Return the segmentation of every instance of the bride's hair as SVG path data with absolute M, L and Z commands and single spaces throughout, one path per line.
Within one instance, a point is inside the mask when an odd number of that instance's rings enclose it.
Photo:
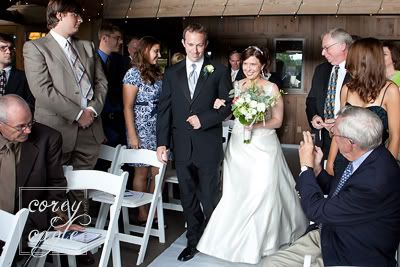
M 260 61 L 261 65 L 265 65 L 265 67 L 266 69 L 269 65 L 269 58 L 265 55 L 269 55 L 268 51 L 262 51 L 259 47 L 255 46 L 250 46 L 244 50 L 241 55 L 241 58 L 242 62 L 246 60 L 250 57 L 253 56 L 257 58 Z

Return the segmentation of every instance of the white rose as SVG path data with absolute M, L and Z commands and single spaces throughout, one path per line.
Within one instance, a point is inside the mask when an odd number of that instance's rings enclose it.
M 240 113 L 244 115 L 248 114 L 248 113 L 245 107 L 241 107 L 239 110 Z
M 237 105 L 242 105 L 244 103 L 244 99 L 240 97 L 240 99 L 239 97 L 235 103 Z
M 266 105 L 263 103 L 258 103 L 257 106 L 257 111 L 260 112 L 265 112 L 266 108 Z
M 250 114 L 246 114 L 245 117 L 246 120 L 248 121 L 252 119 L 252 115 Z
M 250 112 L 252 115 L 256 115 L 257 114 L 257 110 L 253 108 L 250 110 Z
M 256 108 L 257 106 L 257 102 L 254 100 L 252 100 L 249 104 L 250 107 L 252 108 Z
M 214 67 L 211 65 L 206 65 L 205 67 L 208 73 L 212 73 L 214 71 Z

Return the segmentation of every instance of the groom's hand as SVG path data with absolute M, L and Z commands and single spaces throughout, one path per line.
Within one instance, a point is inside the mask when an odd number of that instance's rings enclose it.
M 202 126 L 201 125 L 200 121 L 197 115 L 193 115 L 187 118 L 189 119 L 185 120 L 194 128 L 192 129 L 198 129 Z

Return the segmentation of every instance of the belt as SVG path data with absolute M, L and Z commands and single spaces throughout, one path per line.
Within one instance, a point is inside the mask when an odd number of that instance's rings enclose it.
M 150 106 L 151 103 L 153 105 L 150 115 L 152 118 L 157 112 L 158 101 L 153 101 L 155 102 L 136 102 L 135 105 L 142 106 Z

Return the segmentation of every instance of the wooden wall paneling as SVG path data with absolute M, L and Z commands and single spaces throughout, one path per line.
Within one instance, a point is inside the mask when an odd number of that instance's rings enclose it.
M 307 117 L 305 111 L 305 105 L 306 95 L 302 94 L 304 95 L 296 95 L 296 118 L 295 137 L 293 143 L 299 144 L 302 139 L 303 139 L 302 132 L 302 131 L 306 131 L 310 130 L 309 124 L 307 120 Z
M 268 32 L 268 27 L 267 29 L 268 21 L 267 17 L 263 16 L 259 16 L 261 17 L 255 17 L 254 24 L 254 33 L 262 33 L 264 34 Z
M 285 95 L 283 96 L 284 106 L 284 117 L 283 122 L 281 127 L 277 132 L 281 143 L 290 143 L 288 144 L 294 143 L 295 138 L 296 112 L 296 95 Z
M 347 16 L 345 26 L 338 26 L 343 28 L 352 35 L 356 35 L 359 36 L 360 34 L 360 29 L 362 26 L 363 21 L 361 17 L 359 16 Z M 341 25 L 340 23 L 339 25 Z
M 340 28 L 346 29 L 346 26 L 347 16 L 325 16 L 325 18 L 327 21 L 326 26 L 327 26 L 323 32 L 320 33 L 322 33 L 330 29 L 337 28 L 339 27 Z
M 224 21 L 223 26 L 224 24 L 223 33 L 221 34 L 238 34 L 239 27 L 238 26 L 239 21 L 237 18 L 231 17 L 224 17 L 223 20 Z M 215 20 L 215 19 L 216 18 L 212 19 Z
M 283 23 L 284 25 L 283 17 L 281 16 L 272 16 L 274 17 L 269 17 L 268 22 L 268 33 L 271 34 L 281 34 L 283 31 Z
M 396 22 L 394 18 L 383 18 L 377 17 L 376 20 L 376 29 L 380 29 L 379 32 L 379 37 L 384 38 L 390 37 L 395 35 L 395 31 L 394 26 Z
M 255 21 L 254 17 L 245 17 L 243 18 L 239 18 L 238 21 L 238 33 L 254 33 L 254 25 Z

